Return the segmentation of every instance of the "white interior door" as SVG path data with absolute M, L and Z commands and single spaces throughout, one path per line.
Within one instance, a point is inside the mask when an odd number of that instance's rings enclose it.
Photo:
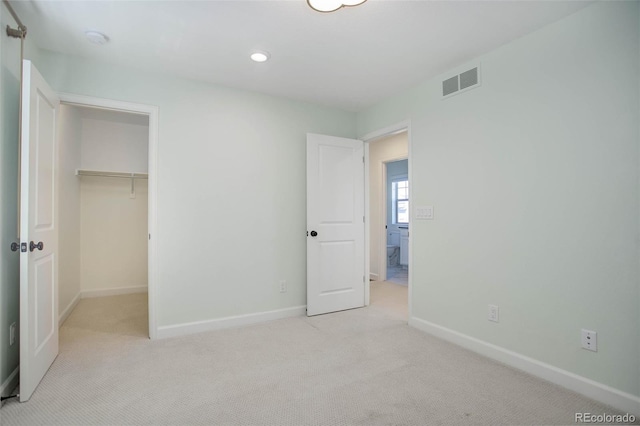
M 20 401 L 25 402 L 29 399 L 58 354 L 58 267 L 57 250 L 58 246 L 57 189 L 57 164 L 56 123 L 59 100 L 30 61 L 24 61 L 22 91 L 23 101 L 22 112 L 21 187 L 20 238 L 21 242 L 20 265 Z
M 362 141 L 308 133 L 307 139 L 307 316 L 316 315 L 364 306 L 365 299 L 364 194 L 364 154 Z

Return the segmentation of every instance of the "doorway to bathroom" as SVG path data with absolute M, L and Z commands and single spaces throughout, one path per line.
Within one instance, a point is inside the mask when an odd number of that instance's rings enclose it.
M 381 131 L 371 137 L 365 137 L 368 147 L 368 191 L 369 223 L 369 273 L 370 305 L 382 308 L 400 318 L 408 319 L 410 251 L 410 184 L 409 161 L 409 136 L 408 125 L 395 128 Z
M 384 280 L 397 284 L 407 286 L 409 261 L 408 251 L 409 243 L 409 196 L 408 163 L 407 159 L 385 162 L 385 178 L 383 182 L 385 186 L 383 201 L 386 214 L 385 228 L 386 232 L 386 276 Z

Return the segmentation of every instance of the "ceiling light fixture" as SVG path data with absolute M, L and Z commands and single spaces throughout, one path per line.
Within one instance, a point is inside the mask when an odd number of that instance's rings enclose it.
M 105 35 L 99 32 L 95 31 L 86 31 L 85 34 L 86 38 L 93 44 L 102 45 L 106 44 L 109 40 L 109 38 Z
M 262 51 L 254 51 L 250 56 L 251 59 L 255 62 L 256 62 L 260 63 L 265 62 L 270 59 L 270 55 L 268 52 Z
M 319 12 L 332 12 L 344 7 L 350 7 L 359 5 L 365 2 L 367 0 L 307 0 L 308 5 L 313 9 Z

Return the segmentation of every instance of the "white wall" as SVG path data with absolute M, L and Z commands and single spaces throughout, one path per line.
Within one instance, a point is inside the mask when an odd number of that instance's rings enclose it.
M 59 265 L 59 313 L 62 318 L 66 318 L 80 295 L 81 285 L 80 265 L 81 247 L 80 225 L 81 221 L 80 210 L 80 180 L 75 173 L 80 164 L 81 148 L 81 117 L 78 108 L 65 105 L 60 105 L 57 133 L 59 152 L 59 248 L 58 253 Z
M 385 222 L 384 215 L 386 207 L 384 197 L 384 163 L 390 161 L 408 157 L 408 147 L 407 132 L 397 134 L 376 140 L 369 143 L 369 169 L 370 193 L 370 278 L 376 280 L 380 279 L 381 267 L 381 263 L 386 261 L 386 240 L 383 240 Z
M 412 206 L 434 205 L 434 221 L 415 221 L 412 225 L 412 324 L 460 338 L 475 346 L 486 343 L 499 347 L 592 380 L 636 397 L 640 396 L 640 360 L 639 193 L 639 2 L 600 2 L 568 17 L 358 114 L 360 135 L 409 119 L 412 124 Z M 441 101 L 441 80 L 478 63 L 482 66 L 482 86 Z M 598 331 L 598 353 L 580 349 L 580 328 Z M 500 305 L 500 323 L 487 322 L 487 304 Z
M 81 277 L 83 297 L 108 294 L 109 290 L 128 291 L 146 291 L 148 279 L 147 270 L 148 193 L 146 180 L 135 180 L 135 198 L 130 200 L 130 180 L 98 177 L 81 177 L 81 242 L 82 246 Z
M 17 170 L 18 148 L 18 111 L 20 64 L 20 41 L 6 36 L 4 30 L 7 25 L 16 26 L 4 5 L 0 5 L 0 27 L 3 31 L 0 35 L 0 99 L 0 202 L 0 351 L 0 387 L 19 364 L 19 344 L 9 345 L 9 324 L 19 321 L 19 273 L 18 269 L 19 255 L 7 249 L 17 239 Z
M 84 169 L 104 171 L 114 171 L 148 173 L 148 153 L 149 121 L 148 116 L 88 108 L 81 108 L 82 118 L 82 151 L 80 168 Z
M 148 181 L 140 178 L 134 181 L 135 198 L 130 198 L 131 181 L 127 179 L 96 177 L 82 177 L 80 186 L 81 248 L 81 288 L 83 297 L 108 294 L 112 291 L 145 291 L 148 282 Z M 81 108 L 81 168 L 92 170 L 147 173 L 148 169 L 148 155 L 149 125 L 147 116 L 87 108 Z
M 130 180 L 99 177 L 79 177 L 75 175 L 77 169 L 125 172 L 146 172 L 148 168 L 148 117 L 104 110 L 62 105 L 59 124 L 61 189 L 60 216 L 60 284 L 59 291 L 61 316 L 68 314 L 79 296 L 88 297 L 106 295 L 117 292 L 146 291 L 148 278 L 147 270 L 148 196 L 147 180 L 137 179 L 134 184 L 135 198 L 130 198 Z
M 12 391 L 18 376 L 13 374 L 19 365 L 19 336 L 16 334 L 16 344 L 9 346 L 9 325 L 14 322 L 19 326 L 19 254 L 9 251 L 10 244 L 17 239 L 17 204 L 18 124 L 20 73 L 20 40 L 8 37 L 5 30 L 8 24 L 13 28 L 17 27 L 3 3 L 0 7 L 0 159 L 0 393 L 5 394 Z M 27 37 L 25 44 L 25 58 L 36 59 L 38 52 Z
M 35 64 L 55 90 L 159 106 L 158 187 L 158 235 L 152 236 L 158 245 L 157 322 L 162 328 L 189 323 L 205 323 L 226 317 L 298 307 L 306 303 L 306 272 L 305 141 L 307 132 L 355 137 L 355 114 L 338 110 L 156 74 L 150 74 L 42 51 L 42 60 Z M 287 280 L 288 292 L 279 293 L 279 280 Z

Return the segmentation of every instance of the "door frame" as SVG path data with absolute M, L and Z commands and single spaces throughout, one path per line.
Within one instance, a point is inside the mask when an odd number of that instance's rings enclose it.
M 157 106 L 120 101 L 102 98 L 66 93 L 58 93 L 61 104 L 130 113 L 147 115 L 149 119 L 148 162 L 148 231 L 149 235 L 148 246 L 148 314 L 149 339 L 157 339 L 158 334 L 156 304 L 158 268 L 157 255 L 158 228 L 157 223 L 157 167 L 159 110 Z
M 411 120 L 405 120 L 400 122 L 366 134 L 360 138 L 364 143 L 365 165 L 365 214 L 367 218 L 370 218 L 370 165 L 369 166 L 370 156 L 369 151 L 370 143 L 380 139 L 407 131 L 408 153 L 408 178 L 411 185 L 413 181 L 412 174 L 412 139 Z M 413 243 L 414 239 L 410 237 L 409 242 L 408 294 L 408 312 L 409 320 L 412 316 L 412 277 L 411 266 L 413 263 Z M 367 225 L 365 229 L 365 268 L 366 276 L 370 277 L 370 257 L 371 253 L 370 242 L 371 234 L 370 221 L 367 221 Z M 370 306 L 370 281 L 367 281 L 365 287 L 365 306 Z M 409 210 L 409 217 L 410 229 L 413 222 L 413 216 L 412 209 Z M 386 232 L 384 234 L 386 240 Z M 383 245 L 385 249 L 387 245 Z

